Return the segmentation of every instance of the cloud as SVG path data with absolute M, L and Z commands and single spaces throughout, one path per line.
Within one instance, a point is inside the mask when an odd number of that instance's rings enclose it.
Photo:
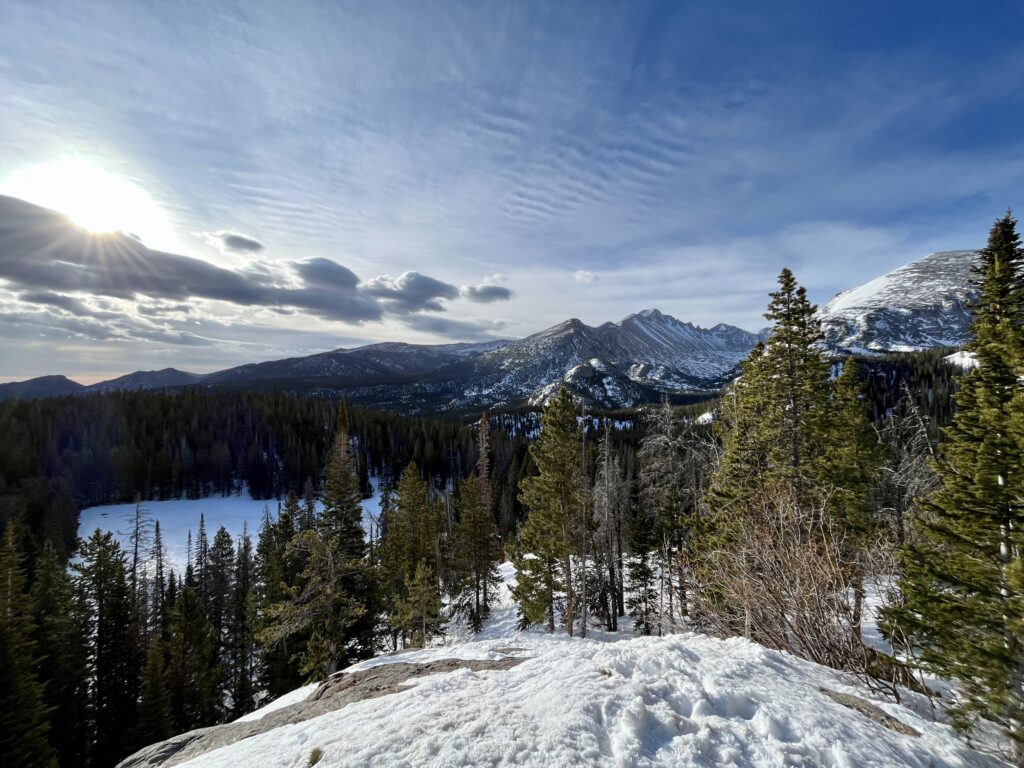
M 121 234 L 93 235 L 72 226 L 64 216 L 15 198 L 0 196 L 0 280 L 6 281 L 21 303 L 50 309 L 109 324 L 75 324 L 63 316 L 50 311 L 7 317 L 5 322 L 37 327 L 46 322 L 66 333 L 98 339 L 129 338 L 170 344 L 198 346 L 210 343 L 204 334 L 165 325 L 173 318 L 194 311 L 196 300 L 223 302 L 237 306 L 265 308 L 281 316 L 303 313 L 328 320 L 356 324 L 382 320 L 389 315 L 407 318 L 407 324 L 443 335 L 480 337 L 490 326 L 468 321 L 432 322 L 420 319 L 426 314 L 446 311 L 445 301 L 461 298 L 480 303 L 507 299 L 512 293 L 506 287 L 487 285 L 459 287 L 412 270 L 397 277 L 382 275 L 363 282 L 349 267 L 323 257 L 281 262 L 252 261 L 239 269 L 222 268 L 198 258 L 149 249 L 143 243 Z M 72 293 L 86 294 L 91 303 L 108 302 L 110 309 L 98 309 Z M 213 322 L 208 315 L 196 318 L 201 329 Z M 145 318 L 163 321 L 160 326 Z
M 594 272 L 586 270 L 578 270 L 572 274 L 574 279 L 577 283 L 586 284 L 591 284 L 598 281 L 598 277 Z
M 329 287 L 338 288 L 344 290 L 353 290 L 359 285 L 359 278 L 349 269 L 331 260 L 324 258 L 313 258 L 294 263 L 293 268 L 306 284 L 310 286 Z
M 227 230 L 221 230 L 214 232 L 205 232 L 201 235 L 210 243 L 214 245 L 223 253 L 244 254 L 257 254 L 266 250 L 266 245 L 257 239 L 248 235 Z
M 431 333 L 466 340 L 484 340 L 494 338 L 494 334 L 507 326 L 503 321 L 460 320 L 438 315 L 416 314 L 407 316 L 403 320 L 406 326 L 417 331 Z
M 437 312 L 445 311 L 440 299 L 456 299 L 460 292 L 456 286 L 421 274 L 417 272 L 409 271 L 396 278 L 386 275 L 379 276 L 368 281 L 360 286 L 363 291 L 382 300 L 390 311 L 399 314 L 424 311 Z
M 503 286 L 487 284 L 477 285 L 477 286 L 468 285 L 460 287 L 460 295 L 464 298 L 472 302 L 479 303 L 489 303 L 497 301 L 505 301 L 510 299 L 513 291 Z
M 18 295 L 18 299 L 23 303 L 50 306 L 64 310 L 72 314 L 83 316 L 92 315 L 92 310 L 79 299 L 71 296 L 43 291 L 23 292 Z

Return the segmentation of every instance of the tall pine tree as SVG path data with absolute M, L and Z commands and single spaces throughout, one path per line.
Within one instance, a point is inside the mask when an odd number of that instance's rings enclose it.
M 1024 452 L 1010 415 L 1010 404 L 1021 392 L 1022 310 L 1021 241 L 1011 214 L 995 222 L 974 274 L 980 294 L 974 309 L 972 350 L 978 365 L 961 379 L 953 422 L 945 431 L 937 469 L 942 485 L 913 523 L 916 536 L 905 552 L 902 588 L 905 604 L 889 616 L 920 650 L 921 663 L 942 676 L 959 679 L 967 699 L 960 711 L 963 722 L 975 713 L 1000 723 L 1019 744 L 1024 746 L 1024 600 L 1021 553 L 1024 524 L 1024 499 L 1021 492 Z M 1024 764 L 1024 749 L 1020 749 L 1017 764 Z
M 513 561 L 517 567 L 518 583 L 513 593 L 520 605 L 522 624 L 546 622 L 548 632 L 554 632 L 557 619 L 556 602 L 565 591 L 565 623 L 571 635 L 573 631 L 572 557 L 578 532 L 573 525 L 581 509 L 582 469 L 580 458 L 581 433 L 576 414 L 576 402 L 567 389 L 563 388 L 551 399 L 543 413 L 541 434 L 528 450 L 538 470 L 538 475 L 527 478 L 521 483 L 520 499 L 530 514 L 521 528 Z

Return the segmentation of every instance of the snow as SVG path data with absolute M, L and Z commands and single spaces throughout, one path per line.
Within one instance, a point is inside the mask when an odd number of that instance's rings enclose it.
M 296 689 L 276 699 L 259 709 L 238 718 L 235 722 L 244 722 L 253 721 L 261 719 L 272 712 L 293 704 L 302 702 L 317 690 L 320 684 L 319 682 L 315 682 Z
M 701 414 L 694 419 L 694 423 L 697 424 L 705 425 L 713 423 L 715 419 L 715 411 L 711 410 Z
M 168 565 L 180 571 L 186 563 L 187 535 L 191 529 L 194 540 L 201 515 L 204 516 L 208 538 L 212 541 L 213 536 L 220 526 L 224 526 L 235 539 L 246 524 L 249 532 L 255 538 L 266 509 L 276 514 L 278 500 L 255 500 L 246 495 L 155 501 L 144 501 L 143 506 L 153 521 L 159 521 L 166 550 L 166 558 Z M 132 528 L 136 504 L 130 503 L 85 508 L 80 511 L 79 536 L 86 539 L 96 529 L 113 532 L 123 545 L 127 545 Z
M 166 550 L 166 563 L 178 571 L 184 570 L 187 559 L 187 538 L 190 530 L 195 540 L 201 514 L 204 518 L 208 537 L 211 542 L 219 527 L 224 526 L 236 541 L 246 525 L 254 543 L 266 510 L 276 517 L 279 500 L 255 500 L 244 494 L 237 496 L 215 496 L 198 499 L 178 499 L 158 501 L 144 501 L 143 506 L 153 521 L 159 521 Z M 135 512 L 135 503 L 86 507 L 79 512 L 79 537 L 86 538 L 98 528 L 104 531 L 111 531 L 124 546 L 128 545 Z M 372 497 L 362 501 L 364 530 L 369 537 L 372 527 L 376 528 L 380 513 L 380 492 L 377 477 L 371 477 Z M 323 508 L 318 502 L 318 510 Z
M 738 638 L 723 640 L 690 633 L 657 638 L 598 632 L 586 640 L 515 628 L 515 608 L 508 589 L 516 577 L 508 563 L 501 566 L 506 588 L 484 631 L 476 639 L 373 659 L 348 670 L 395 662 L 427 662 L 441 658 L 492 659 L 513 655 L 526 660 L 511 669 L 473 672 L 465 669 L 419 678 L 401 692 L 358 702 L 306 721 L 283 726 L 181 763 L 192 768 L 224 768 L 241 765 L 281 768 L 305 765 L 313 748 L 322 750 L 321 766 L 673 766 L 909 766 L 994 768 L 1005 764 L 971 750 L 950 728 L 874 694 L 853 677 Z M 917 732 L 917 736 L 899 733 L 833 699 L 825 691 L 856 696 Z M 309 685 L 247 717 L 251 720 L 302 698 Z
M 857 353 L 904 352 L 935 347 L 957 347 L 969 338 L 970 306 L 976 291 L 970 280 L 970 268 L 977 258 L 976 251 L 960 250 L 938 252 L 904 265 L 857 287 L 840 293 L 821 309 L 820 314 L 827 344 L 831 347 Z
M 978 367 L 978 361 L 975 353 L 964 351 L 959 351 L 943 358 L 945 363 L 958 366 L 965 371 L 968 371 Z

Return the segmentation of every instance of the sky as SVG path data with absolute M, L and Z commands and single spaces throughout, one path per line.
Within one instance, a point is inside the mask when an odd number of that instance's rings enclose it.
M 435 343 L 520 337 L 575 316 L 595 325 L 650 307 L 705 326 L 728 322 L 755 331 L 779 269 L 789 265 L 817 302 L 930 252 L 981 246 L 993 219 L 1024 201 L 1024 5 L 1018 2 L 597 2 L 176 2 L 0 0 L 0 381 L 60 373 L 87 383 L 139 369 L 173 367 L 199 371 L 380 341 Z

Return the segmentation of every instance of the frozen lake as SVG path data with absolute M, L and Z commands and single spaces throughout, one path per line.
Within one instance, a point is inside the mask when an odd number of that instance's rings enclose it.
M 187 557 L 187 541 L 189 530 L 195 540 L 201 514 L 204 518 L 208 538 L 211 542 L 216 531 L 223 525 L 236 541 L 246 525 L 255 547 L 256 540 L 264 515 L 267 510 L 276 518 L 279 502 L 275 500 L 255 500 L 245 495 L 225 497 L 217 496 L 200 499 L 182 499 L 158 501 L 144 501 L 143 506 L 153 521 L 159 521 L 165 546 L 167 563 L 177 571 L 183 571 Z M 80 511 L 79 537 L 88 538 L 96 528 L 113 532 L 126 548 L 134 521 L 135 503 L 86 507 Z M 379 490 L 376 478 L 371 478 L 374 492 L 372 498 L 362 501 L 364 530 L 368 532 L 379 516 Z M 318 510 L 323 508 L 318 502 Z

